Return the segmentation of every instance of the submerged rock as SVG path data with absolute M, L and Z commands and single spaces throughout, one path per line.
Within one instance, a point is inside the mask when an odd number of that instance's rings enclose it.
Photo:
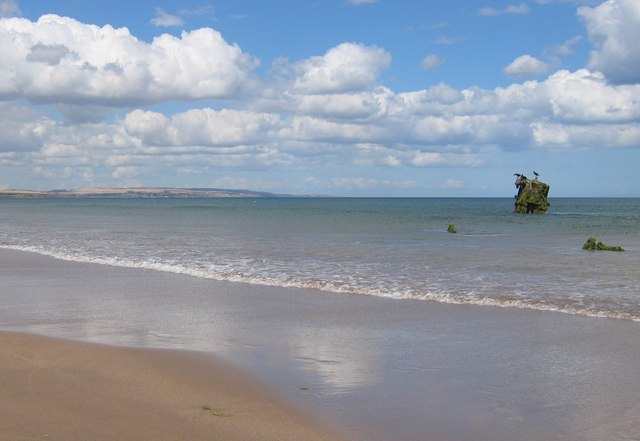
M 515 197 L 515 203 L 514 212 L 519 213 L 545 213 L 549 206 L 548 197 L 549 185 L 543 182 L 538 180 L 537 173 L 535 179 L 529 179 L 525 176 L 520 174 L 516 174 L 517 178 L 515 184 L 518 189 L 518 193 Z
M 583 246 L 582 249 L 586 250 L 619 251 L 625 251 L 621 246 L 608 246 L 598 241 L 591 236 Z

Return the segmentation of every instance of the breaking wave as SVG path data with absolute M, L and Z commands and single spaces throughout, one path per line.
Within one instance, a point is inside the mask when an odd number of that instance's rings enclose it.
M 640 307 L 633 310 L 622 310 L 613 308 L 610 304 L 585 306 L 581 301 L 570 299 L 535 299 L 513 295 L 492 296 L 470 292 L 459 292 L 438 288 L 428 290 L 404 289 L 388 289 L 355 285 L 339 281 L 314 278 L 298 278 L 285 275 L 248 274 L 242 271 L 222 270 L 204 265 L 188 265 L 182 262 L 136 259 L 121 257 L 97 257 L 75 252 L 67 252 L 47 249 L 36 246 L 24 246 L 1 243 L 0 248 L 39 254 L 61 260 L 83 263 L 90 263 L 116 267 L 151 270 L 220 281 L 245 283 L 257 285 L 318 290 L 337 293 L 357 294 L 399 300 L 415 300 L 430 301 L 450 304 L 523 309 L 554 312 L 591 317 L 619 319 L 640 322 Z

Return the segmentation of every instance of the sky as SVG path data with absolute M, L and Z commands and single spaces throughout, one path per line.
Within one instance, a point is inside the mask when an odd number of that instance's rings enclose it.
M 551 187 L 550 197 L 640 197 L 640 187 L 634 184 L 640 161 L 640 0 L 270 0 L 167 0 L 145 1 L 99 0 L 0 0 L 0 188 L 49 189 L 149 186 L 249 189 L 279 193 L 348 196 L 421 197 L 511 197 L 514 193 L 514 172 L 532 176 L 535 169 Z

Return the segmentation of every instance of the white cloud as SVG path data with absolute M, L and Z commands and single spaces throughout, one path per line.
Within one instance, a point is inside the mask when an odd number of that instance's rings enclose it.
M 449 179 L 444 183 L 444 187 L 447 188 L 457 189 L 464 188 L 464 184 L 462 181 L 455 179 Z
M 615 86 L 608 84 L 602 74 L 595 73 L 584 69 L 573 73 L 566 71 L 560 71 L 551 76 L 544 84 L 551 106 L 552 114 L 555 120 L 575 124 L 595 124 L 610 123 L 615 124 L 626 123 L 636 125 L 640 117 L 640 107 L 638 103 L 640 96 L 640 85 L 623 85 Z
M 444 35 L 439 35 L 432 41 L 436 44 L 443 45 L 450 45 L 454 44 L 459 41 L 460 41 L 460 38 L 455 38 L 450 36 Z
M 151 23 L 156 26 L 163 27 L 171 27 L 175 26 L 178 27 L 183 26 L 184 22 L 179 16 L 173 15 L 166 12 L 160 8 L 156 8 L 156 17 L 151 20 Z
M 137 167 L 130 166 L 126 167 L 120 166 L 121 167 L 116 167 L 112 174 L 113 177 L 119 179 L 119 178 L 136 176 L 139 172 Z
M 444 60 L 440 57 L 435 54 L 430 54 L 421 61 L 421 67 L 426 70 L 434 69 L 435 68 L 443 64 Z
M 182 33 L 180 38 L 165 34 L 146 44 L 131 35 L 127 29 L 91 26 L 57 16 L 44 16 L 37 22 L 14 18 L 0 21 L 0 55 L 5 61 L 0 66 L 0 165 L 21 164 L 57 185 L 59 179 L 118 182 L 136 177 L 162 179 L 164 172 L 198 173 L 199 177 L 231 167 L 255 170 L 283 167 L 300 170 L 328 165 L 388 168 L 439 167 L 478 167 L 486 162 L 488 156 L 502 150 L 597 148 L 632 148 L 640 145 L 640 84 L 611 84 L 609 75 L 591 70 L 559 71 L 540 81 L 527 81 L 493 89 L 470 88 L 460 89 L 441 83 L 425 89 L 399 93 L 378 84 L 381 71 L 390 65 L 391 56 L 381 48 L 344 42 L 319 56 L 294 62 L 282 61 L 253 94 L 241 95 L 246 84 L 254 80 L 255 61 L 210 29 Z M 237 97 L 234 110 L 218 103 L 172 114 L 137 108 L 141 103 L 218 98 Z M 413 183 L 347 177 L 321 183 L 324 188 L 400 188 Z M 550 66 L 530 56 L 522 56 L 504 70 L 510 75 L 539 75 Z M 574 37 L 556 50 L 560 57 L 579 40 Z M 111 119 L 104 118 L 115 106 L 133 106 L 133 110 L 124 107 Z M 56 106 L 40 106 L 41 101 Z
M 586 25 L 590 41 L 595 45 L 596 50 L 592 51 L 589 67 L 601 71 L 613 82 L 617 84 L 632 83 L 640 83 L 640 21 L 640 2 L 636 0 L 608 0 L 594 8 L 582 7 L 578 9 L 578 14 Z
M 369 120 L 383 116 L 388 110 L 393 94 L 389 89 L 381 87 L 372 90 L 359 92 L 312 95 L 293 95 L 277 107 L 287 106 L 288 111 L 300 115 L 305 115 L 317 117 L 359 120 Z
M 143 145 L 154 146 L 170 146 L 202 148 L 211 147 L 232 147 L 248 145 L 266 141 L 269 130 L 279 127 L 279 119 L 277 115 L 262 114 L 250 112 L 240 112 L 226 109 L 219 111 L 207 108 L 191 110 L 177 114 L 169 118 L 160 113 L 140 110 L 136 110 L 128 114 L 123 121 L 123 127 L 127 134 L 139 140 Z
M 333 187 L 344 188 L 358 188 L 362 189 L 367 188 L 375 188 L 378 184 L 378 180 L 371 178 L 355 178 L 349 177 L 347 178 L 334 178 L 330 181 Z
M 560 4 L 566 4 L 587 5 L 591 5 L 596 4 L 601 2 L 603 0 L 534 0 L 536 3 L 544 5 L 549 4 L 559 3 Z
M 168 116 L 158 112 L 134 110 L 112 123 L 70 124 L 56 123 L 27 109 L 4 104 L 0 126 L 4 125 L 0 145 L 5 152 L 19 155 L 30 150 L 29 156 L 10 157 L 12 161 L 27 159 L 40 167 L 89 167 L 96 172 L 102 166 L 111 170 L 100 175 L 120 178 L 144 166 L 157 168 L 161 162 L 186 169 L 190 167 L 271 167 L 334 163 L 386 167 L 477 167 L 486 162 L 485 154 L 500 150 L 575 148 L 604 146 L 622 148 L 640 145 L 640 108 L 636 105 L 640 97 L 640 85 L 610 85 L 602 74 L 581 70 L 576 72 L 560 71 L 541 82 L 531 81 L 493 90 L 475 88 L 459 90 L 445 85 L 438 85 L 429 89 L 399 94 L 383 89 L 367 93 L 321 95 L 329 101 L 308 101 L 304 106 L 292 107 L 289 117 L 275 111 L 194 109 Z M 359 111 L 350 111 L 363 97 L 376 98 L 378 103 L 370 109 L 366 106 Z M 343 111 L 330 113 L 331 98 L 346 105 Z
M 538 59 L 527 54 L 528 55 L 523 55 L 515 59 L 514 61 L 504 68 L 505 74 L 512 76 L 529 77 L 542 75 L 548 71 L 549 65 Z
M 51 65 L 52 66 L 59 64 L 62 59 L 72 54 L 67 47 L 63 45 L 45 45 L 39 43 L 31 47 L 26 58 L 28 62 L 39 62 Z
M 293 89 L 296 93 L 312 94 L 335 93 L 361 90 L 369 87 L 377 81 L 379 73 L 390 65 L 391 57 L 389 53 L 377 46 L 368 46 L 352 43 L 343 43 L 329 50 L 322 56 L 315 56 L 297 63 L 292 66 L 295 77 Z
M 579 35 L 571 38 L 559 45 L 554 46 L 553 48 L 548 51 L 552 56 L 560 57 L 569 55 L 574 52 L 574 46 L 581 42 L 583 37 Z
M 245 189 L 250 187 L 249 181 L 245 178 L 241 178 L 232 176 L 224 176 L 216 179 L 213 183 L 214 187 L 222 188 Z
M 526 14 L 530 12 L 529 6 L 525 3 L 521 3 L 516 5 L 509 5 L 502 9 L 498 9 L 491 7 L 483 7 L 478 10 L 478 15 L 483 16 L 492 16 L 504 14 Z
M 521 3 L 517 5 L 510 5 L 506 7 L 504 11 L 505 13 L 516 14 L 525 14 L 529 12 L 529 8 L 526 3 Z
M 37 111 L 23 106 L 0 102 L 0 152 L 16 152 L 36 150 L 41 147 L 49 135 L 54 123 L 41 115 Z
M 431 152 L 412 152 L 412 158 L 410 164 L 415 167 L 427 167 L 450 166 L 475 167 L 483 164 L 483 160 L 474 154 L 455 154 Z
M 215 9 L 213 5 L 204 5 L 199 7 L 188 9 L 189 8 L 180 9 L 177 13 L 181 16 L 200 16 L 211 15 L 214 13 Z
M 0 18 L 7 17 L 16 17 L 21 15 L 21 12 L 16 2 L 11 0 L 7 1 L 0 1 Z
M 398 181 L 387 179 L 363 178 L 343 177 L 341 178 L 332 178 L 330 182 L 331 187 L 345 189 L 354 189 L 363 190 L 377 188 L 398 188 L 402 189 L 413 188 L 417 186 L 417 182 L 410 180 Z M 318 185 L 318 180 L 314 178 L 307 178 L 307 182 L 313 183 L 314 185 Z
M 47 179 L 52 179 L 56 177 L 54 173 L 52 171 L 43 169 L 43 167 L 39 166 L 32 168 L 32 173 L 34 176 L 43 177 Z
M 83 24 L 73 19 L 45 14 L 37 22 L 16 18 L 0 20 L 0 58 L 4 59 L 0 67 L 0 98 L 25 98 L 38 102 L 55 102 L 109 105 L 113 106 L 130 105 L 174 99 L 185 100 L 233 97 L 252 85 L 256 61 L 242 52 L 238 46 L 228 44 L 217 31 L 207 28 L 182 33 L 180 38 L 165 34 L 155 38 L 150 45 L 132 36 L 126 28 L 115 29 L 108 25 L 101 27 Z
M 550 149 L 571 149 L 577 146 L 596 148 L 637 148 L 640 137 L 640 128 L 637 124 L 633 125 L 616 124 L 600 125 L 590 127 L 581 125 L 570 125 L 555 123 L 547 123 L 537 122 L 532 124 L 532 128 L 535 144 Z

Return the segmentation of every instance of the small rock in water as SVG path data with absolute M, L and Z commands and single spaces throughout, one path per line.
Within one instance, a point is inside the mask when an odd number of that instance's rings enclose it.
M 582 249 L 587 250 L 615 251 L 625 251 L 621 246 L 608 246 L 592 237 L 591 236 L 583 246 Z

